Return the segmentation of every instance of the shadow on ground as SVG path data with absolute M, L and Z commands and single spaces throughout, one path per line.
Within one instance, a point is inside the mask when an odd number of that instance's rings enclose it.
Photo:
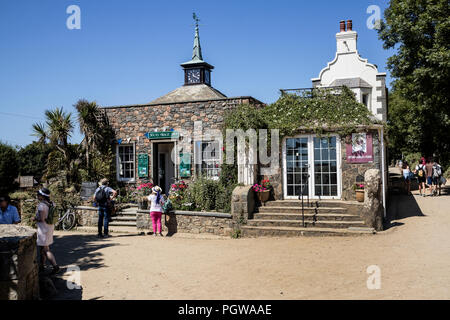
M 61 267 L 60 273 L 52 278 L 57 294 L 50 298 L 53 300 L 82 300 L 82 286 L 78 287 L 70 280 L 70 276 L 75 274 L 72 272 L 67 272 L 69 267 L 78 267 L 81 271 L 102 268 L 106 268 L 102 255 L 98 250 L 118 245 L 117 243 L 113 243 L 105 239 L 99 239 L 94 235 L 88 234 L 84 235 L 67 233 L 60 235 L 54 237 L 54 243 L 51 247 L 51 251 L 55 254 L 58 263 Z M 66 279 L 62 278 L 65 273 Z

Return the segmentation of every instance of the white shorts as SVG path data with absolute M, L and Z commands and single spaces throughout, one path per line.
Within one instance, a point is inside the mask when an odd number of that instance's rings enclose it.
M 40 222 L 38 223 L 37 224 L 37 246 L 48 246 L 52 244 L 53 242 L 53 235 L 54 227 L 53 225 L 49 225 L 44 222 Z

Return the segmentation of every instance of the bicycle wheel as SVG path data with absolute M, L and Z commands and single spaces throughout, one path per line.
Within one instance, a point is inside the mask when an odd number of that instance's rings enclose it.
M 69 212 L 66 216 L 62 222 L 62 226 L 63 230 L 67 231 L 70 230 L 75 227 L 76 219 L 75 213 Z

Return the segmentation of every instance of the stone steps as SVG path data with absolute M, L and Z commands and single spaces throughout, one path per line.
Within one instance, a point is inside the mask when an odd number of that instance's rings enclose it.
M 294 213 L 301 214 L 302 210 L 301 206 L 272 206 L 268 207 L 260 207 L 259 209 L 259 213 Z M 318 208 L 304 207 L 304 213 L 315 213 L 316 211 L 320 214 L 331 213 L 344 213 L 348 210 L 346 208 L 336 207 L 320 207 Z
M 288 237 L 311 236 L 352 236 L 371 235 L 377 232 L 372 228 L 351 228 L 347 229 L 339 228 L 322 228 L 312 227 L 308 228 L 298 227 L 266 227 L 244 226 L 242 229 L 242 237 Z
M 280 220 L 293 220 L 302 221 L 302 214 L 292 213 L 284 213 L 269 212 L 265 213 L 254 213 L 254 219 Z M 358 221 L 362 219 L 358 216 L 349 214 L 341 214 L 328 213 L 324 214 L 320 214 L 316 215 L 317 220 L 322 221 Z M 312 213 L 305 213 L 305 220 L 312 220 L 315 214 Z
M 311 227 L 319 228 L 339 228 L 360 227 L 364 228 L 365 226 L 364 221 L 318 221 L 314 222 L 311 220 L 305 220 L 305 228 L 313 228 Z M 248 220 L 247 226 L 264 227 L 303 227 L 303 223 L 302 220 L 270 220 L 264 219 L 258 220 Z
M 132 227 L 132 226 L 136 227 L 136 221 L 118 221 L 114 218 L 113 217 L 113 222 L 109 223 L 109 226 L 125 226 Z
M 318 202 L 320 208 L 329 207 L 334 207 L 347 208 L 350 206 L 362 206 L 363 204 L 359 202 L 355 201 L 328 200 L 324 200 L 310 199 L 310 205 L 311 207 L 315 206 L 316 202 Z M 278 207 L 282 206 L 293 207 L 301 207 L 301 200 L 278 200 L 266 202 L 265 207 Z M 304 201 L 305 209 L 308 204 L 305 197 Z
M 136 217 L 135 215 L 133 216 L 129 215 L 131 216 L 117 216 L 113 217 L 113 221 L 134 221 L 134 222 L 136 221 Z
M 266 205 L 258 208 L 258 212 L 253 215 L 253 219 L 249 219 L 246 225 L 242 227 L 242 237 L 285 237 L 308 236 L 349 236 L 365 234 L 374 234 L 375 230 L 371 228 L 367 228 L 358 213 L 362 208 L 362 203 L 354 201 L 324 200 L 311 200 L 309 207 L 305 198 L 304 205 L 305 228 L 303 225 L 302 204 L 301 200 L 280 200 L 267 202 Z

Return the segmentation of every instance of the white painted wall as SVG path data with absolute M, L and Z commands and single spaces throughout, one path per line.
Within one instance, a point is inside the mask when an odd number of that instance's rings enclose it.
M 328 63 L 327 67 L 321 70 L 319 77 L 312 80 L 315 87 L 329 87 L 336 79 L 360 78 L 367 82 L 372 87 L 371 89 L 361 88 L 351 88 L 356 93 L 357 101 L 362 102 L 362 93 L 369 93 L 369 100 L 368 109 L 380 120 L 385 120 L 387 109 L 385 85 L 385 81 L 386 73 L 379 73 L 376 66 L 369 63 L 367 59 L 361 58 L 357 50 L 357 32 L 353 31 L 344 31 L 336 34 L 337 48 L 335 59 Z

